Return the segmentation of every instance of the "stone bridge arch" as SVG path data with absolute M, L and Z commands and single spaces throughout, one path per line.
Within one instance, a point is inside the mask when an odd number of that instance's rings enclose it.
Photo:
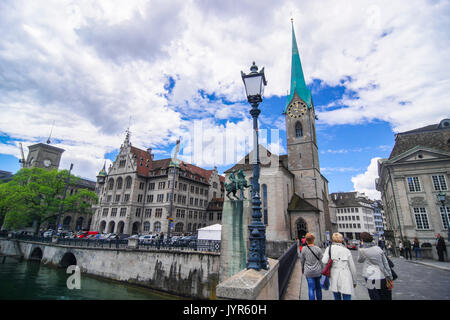
M 59 263 L 59 266 L 63 268 L 66 268 L 71 265 L 77 265 L 77 260 L 75 256 L 72 252 L 68 251 L 69 252 L 64 253 Z
M 43 256 L 43 250 L 38 246 L 36 247 L 33 248 L 29 257 L 29 260 L 40 261 L 42 260 Z

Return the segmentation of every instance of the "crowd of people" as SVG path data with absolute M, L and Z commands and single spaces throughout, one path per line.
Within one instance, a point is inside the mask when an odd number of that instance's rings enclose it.
M 331 241 L 321 244 L 326 247 L 323 253 L 321 248 L 315 245 L 315 237 L 313 233 L 307 233 L 300 241 L 299 253 L 302 272 L 307 280 L 309 300 L 322 300 L 322 289 L 330 290 L 333 294 L 335 300 L 351 300 L 357 285 L 357 272 L 351 252 L 346 246 L 346 240 L 341 233 L 333 233 Z M 377 243 L 369 232 L 361 232 L 357 262 L 362 264 L 362 275 L 371 300 L 392 300 L 392 291 L 397 275 L 394 270 L 394 265 L 390 258 L 396 254 L 392 243 L 381 238 Z M 405 237 L 398 244 L 401 259 L 412 259 L 412 251 L 414 251 L 415 259 L 421 259 L 421 249 L 419 240 L 415 237 L 412 242 Z M 444 261 L 445 243 L 442 237 L 437 233 L 436 246 L 440 262 Z

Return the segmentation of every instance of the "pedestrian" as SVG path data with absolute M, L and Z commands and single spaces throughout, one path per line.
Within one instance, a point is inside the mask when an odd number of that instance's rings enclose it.
M 392 246 L 390 241 L 389 240 L 387 241 L 386 250 L 387 256 L 391 256 L 392 255 L 392 251 L 390 250 L 392 250 Z
M 323 269 L 322 258 L 323 256 L 322 251 L 319 247 L 314 245 L 315 237 L 313 233 L 307 233 L 305 237 L 306 246 L 302 251 L 300 255 L 300 260 L 302 269 L 302 273 L 304 274 L 308 284 L 309 300 L 322 300 L 322 293 L 320 283 L 321 274 Z
M 444 253 L 445 251 L 447 253 L 446 249 L 445 240 L 441 237 L 439 233 L 436 236 L 436 247 L 439 259 L 439 261 L 445 261 L 444 258 Z
M 404 258 L 404 248 L 403 244 L 401 240 L 399 240 L 399 244 L 400 258 Z
M 380 238 L 378 242 L 378 246 L 384 251 L 385 247 L 385 240 L 384 242 L 383 238 Z
M 409 259 L 412 260 L 411 243 L 405 235 L 403 243 L 404 247 L 404 249 L 405 259 L 408 260 L 408 255 L 409 257 Z
M 364 263 L 363 268 L 362 275 L 365 280 L 369 295 L 371 300 L 392 300 L 392 294 L 391 290 L 393 285 L 393 276 L 386 256 L 381 248 L 373 243 L 373 236 L 366 232 L 362 232 L 360 236 L 361 238 L 361 246 L 359 250 L 358 263 Z
M 346 248 L 343 244 L 343 236 L 339 233 L 334 233 L 332 236 L 332 244 L 328 247 L 326 249 L 322 258 L 322 262 L 325 266 L 330 258 L 329 252 L 331 247 L 331 258 L 333 261 L 330 274 L 330 289 L 333 293 L 335 300 L 350 300 L 357 282 L 356 270 L 352 255 L 349 249 Z
M 415 259 L 418 260 L 416 259 L 421 259 L 421 254 L 420 243 L 417 237 L 414 237 L 413 244 L 413 249 L 415 253 Z

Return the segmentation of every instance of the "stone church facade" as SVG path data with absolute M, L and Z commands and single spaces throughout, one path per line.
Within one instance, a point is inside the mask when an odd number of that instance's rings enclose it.
M 330 215 L 328 193 L 328 181 L 320 172 L 318 149 L 315 125 L 316 116 L 310 90 L 306 87 L 294 30 L 292 26 L 292 57 L 290 94 L 287 98 L 287 103 L 284 109 L 287 142 L 287 155 L 275 155 L 260 145 L 259 153 L 261 158 L 260 185 L 263 216 L 263 220 L 266 225 L 266 236 L 268 241 L 283 240 L 290 240 L 300 238 L 308 232 L 314 232 L 318 243 L 327 240 L 327 235 L 336 230 L 336 218 Z M 243 169 L 248 179 L 252 177 L 252 165 L 248 159 L 252 159 L 252 152 L 224 173 L 228 174 L 234 170 Z M 251 198 L 248 190 L 246 197 Z
M 218 174 L 217 169 L 207 170 L 181 161 L 177 167 L 171 158 L 155 160 L 151 149 L 143 150 L 131 145 L 128 132 L 126 138 L 120 149 L 119 153 L 107 173 L 105 167 L 100 171 L 97 177 L 96 191 L 99 198 L 98 204 L 93 207 L 95 211 L 92 228 L 103 233 L 132 234 L 167 234 L 171 223 L 170 235 L 194 234 L 200 228 L 221 222 L 221 206 L 223 202 L 223 184 L 224 178 Z

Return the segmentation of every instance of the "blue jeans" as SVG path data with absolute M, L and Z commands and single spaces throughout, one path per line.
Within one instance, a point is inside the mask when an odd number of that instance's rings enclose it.
M 333 292 L 333 293 L 335 300 L 351 300 L 351 295 L 343 294 L 342 294 L 339 292 Z
M 309 296 L 309 300 L 322 300 L 322 293 L 320 283 L 320 277 L 310 278 L 307 277 L 308 288 Z
M 419 248 L 414 248 L 415 256 L 416 259 L 421 259 L 421 249 Z

